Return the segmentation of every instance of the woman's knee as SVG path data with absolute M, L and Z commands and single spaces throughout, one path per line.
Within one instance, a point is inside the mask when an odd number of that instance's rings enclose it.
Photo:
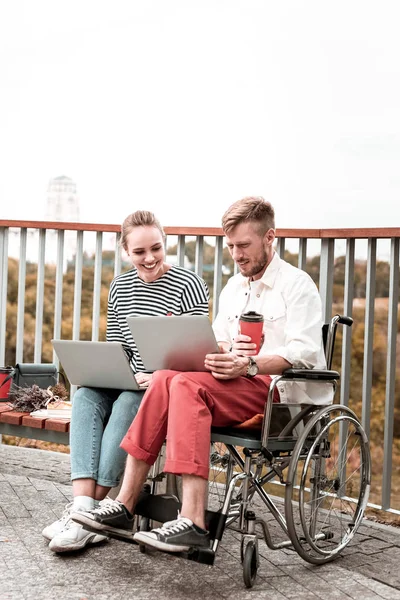
M 109 413 L 112 400 L 107 395 L 97 388 L 80 387 L 75 393 L 72 405 L 72 419 L 77 418 L 77 415 L 84 415 L 88 417 L 95 414 L 101 414 L 103 418 Z
M 114 417 L 118 413 L 125 416 L 130 414 L 134 418 L 140 406 L 144 393 L 144 391 L 122 391 L 119 395 L 113 405 L 112 412 Z

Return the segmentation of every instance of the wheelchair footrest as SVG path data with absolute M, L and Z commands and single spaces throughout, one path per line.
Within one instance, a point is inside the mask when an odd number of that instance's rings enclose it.
M 166 494 L 156 495 L 144 492 L 141 492 L 138 502 L 135 508 L 135 514 L 163 523 L 168 521 L 175 520 L 181 507 L 181 504 L 175 496 Z
M 215 558 L 215 552 L 209 548 L 192 548 L 187 552 L 178 553 L 183 558 L 204 564 L 213 565 Z
M 177 519 L 181 504 L 175 496 L 166 494 L 155 495 L 142 491 L 135 509 L 135 514 L 163 523 Z M 223 534 L 226 520 L 226 515 L 214 511 L 206 510 L 206 514 L 205 518 L 207 528 L 210 534 L 210 539 L 221 539 Z
M 136 545 L 138 545 L 138 541 L 137 543 L 133 538 L 134 532 L 132 531 L 131 533 L 127 533 L 127 535 L 122 536 L 112 532 L 106 531 L 105 530 L 104 534 L 113 539 Z

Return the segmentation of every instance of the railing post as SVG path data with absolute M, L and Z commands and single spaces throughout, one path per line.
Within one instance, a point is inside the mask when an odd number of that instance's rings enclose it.
M 319 286 L 319 291 L 322 303 L 322 317 L 324 322 L 326 323 L 330 320 L 332 313 L 333 291 L 334 252 L 334 238 L 326 238 L 321 241 L 320 273 Z
M 102 239 L 103 235 L 102 232 L 96 232 L 96 249 L 95 254 L 94 277 L 93 299 L 92 312 L 92 341 L 98 341 L 99 337 L 100 309 L 101 284 L 102 262 Z
M 202 277 L 203 273 L 203 255 L 204 237 L 200 235 L 199 235 L 196 240 L 195 253 L 195 273 L 200 277 Z
M 45 263 L 45 253 L 46 233 L 46 229 L 39 229 L 39 251 L 38 256 L 37 279 L 36 311 L 35 333 L 34 356 L 34 363 L 41 363 L 42 355 L 42 342 L 43 320 L 44 294 Z
M 277 252 L 280 257 L 280 258 L 284 259 L 285 249 L 285 238 L 283 237 L 279 237 L 277 243 Z
M 298 269 L 299 268 L 305 271 L 306 270 L 307 254 L 307 238 L 300 238 L 299 241 L 298 265 Z
M 82 279 L 83 251 L 83 231 L 77 231 L 77 238 L 75 262 L 74 294 L 73 317 L 73 325 L 72 340 L 80 340 L 80 327 L 81 305 Z
M 61 339 L 62 323 L 62 306 L 63 286 L 64 264 L 64 230 L 57 230 L 57 248 L 56 269 L 55 292 L 55 300 L 54 327 L 53 331 L 54 339 Z M 54 350 L 53 351 L 53 362 L 59 367 L 59 360 Z
M 368 437 L 370 433 L 371 401 L 372 397 L 373 352 L 374 322 L 375 295 L 376 285 L 376 239 L 371 237 L 368 241 L 367 270 L 366 279 L 366 291 L 364 337 L 363 381 L 362 384 L 362 425 Z
M 27 237 L 27 228 L 21 228 L 20 235 L 19 262 L 18 282 L 17 317 L 16 346 L 16 356 L 15 360 L 16 364 L 23 362 L 24 344 L 24 324 L 25 302 L 26 274 L 26 259 Z
M 214 320 L 218 312 L 219 300 L 219 296 L 221 291 L 222 283 L 222 266 L 223 244 L 223 236 L 217 236 L 215 246 L 214 270 L 213 291 L 213 301 L 212 320 Z
M 185 265 L 185 236 L 183 235 L 179 235 L 178 237 L 177 250 L 177 263 L 180 267 L 184 267 Z
M 344 315 L 352 317 L 352 311 L 354 292 L 354 266 L 355 240 L 352 238 L 348 238 L 346 244 L 345 284 L 344 293 Z M 341 404 L 348 406 L 349 401 L 350 381 L 351 346 L 352 332 L 352 327 L 343 326 L 342 358 L 341 389 Z
M 120 274 L 121 272 L 121 247 L 119 241 L 120 243 L 121 234 L 119 231 L 117 234 L 116 232 L 115 246 L 114 267 L 114 277 Z
M 386 381 L 385 416 L 384 447 L 384 465 L 382 485 L 382 506 L 384 510 L 390 508 L 391 494 L 392 468 L 393 436 L 393 424 L 395 393 L 396 361 L 397 322 L 399 295 L 399 246 L 400 238 L 392 238 L 391 243 L 390 279 L 389 296 L 388 325 L 388 343 Z
M 8 228 L 2 227 L 0 229 L 0 366 L 5 364 L 5 349 L 6 327 L 7 292 L 8 272 Z

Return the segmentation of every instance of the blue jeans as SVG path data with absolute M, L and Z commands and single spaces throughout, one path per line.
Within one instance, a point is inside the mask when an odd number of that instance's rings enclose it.
M 70 429 L 71 473 L 71 479 L 91 478 L 104 487 L 115 487 L 123 474 L 127 453 L 119 447 L 121 442 L 136 415 L 145 391 L 124 391 L 111 389 L 89 388 L 82 387 L 78 389 L 74 396 Z

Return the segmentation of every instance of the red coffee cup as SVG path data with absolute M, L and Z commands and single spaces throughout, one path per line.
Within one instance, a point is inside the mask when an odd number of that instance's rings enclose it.
M 239 333 L 251 337 L 251 342 L 256 344 L 255 352 L 258 354 L 261 346 L 263 333 L 263 327 L 264 319 L 263 315 L 258 313 L 254 311 L 248 311 L 240 316 L 239 323 Z
M 0 367 L 0 401 L 8 399 L 10 388 L 12 381 L 12 377 L 10 375 L 13 371 L 13 367 Z M 8 377 L 10 378 L 7 380 Z

